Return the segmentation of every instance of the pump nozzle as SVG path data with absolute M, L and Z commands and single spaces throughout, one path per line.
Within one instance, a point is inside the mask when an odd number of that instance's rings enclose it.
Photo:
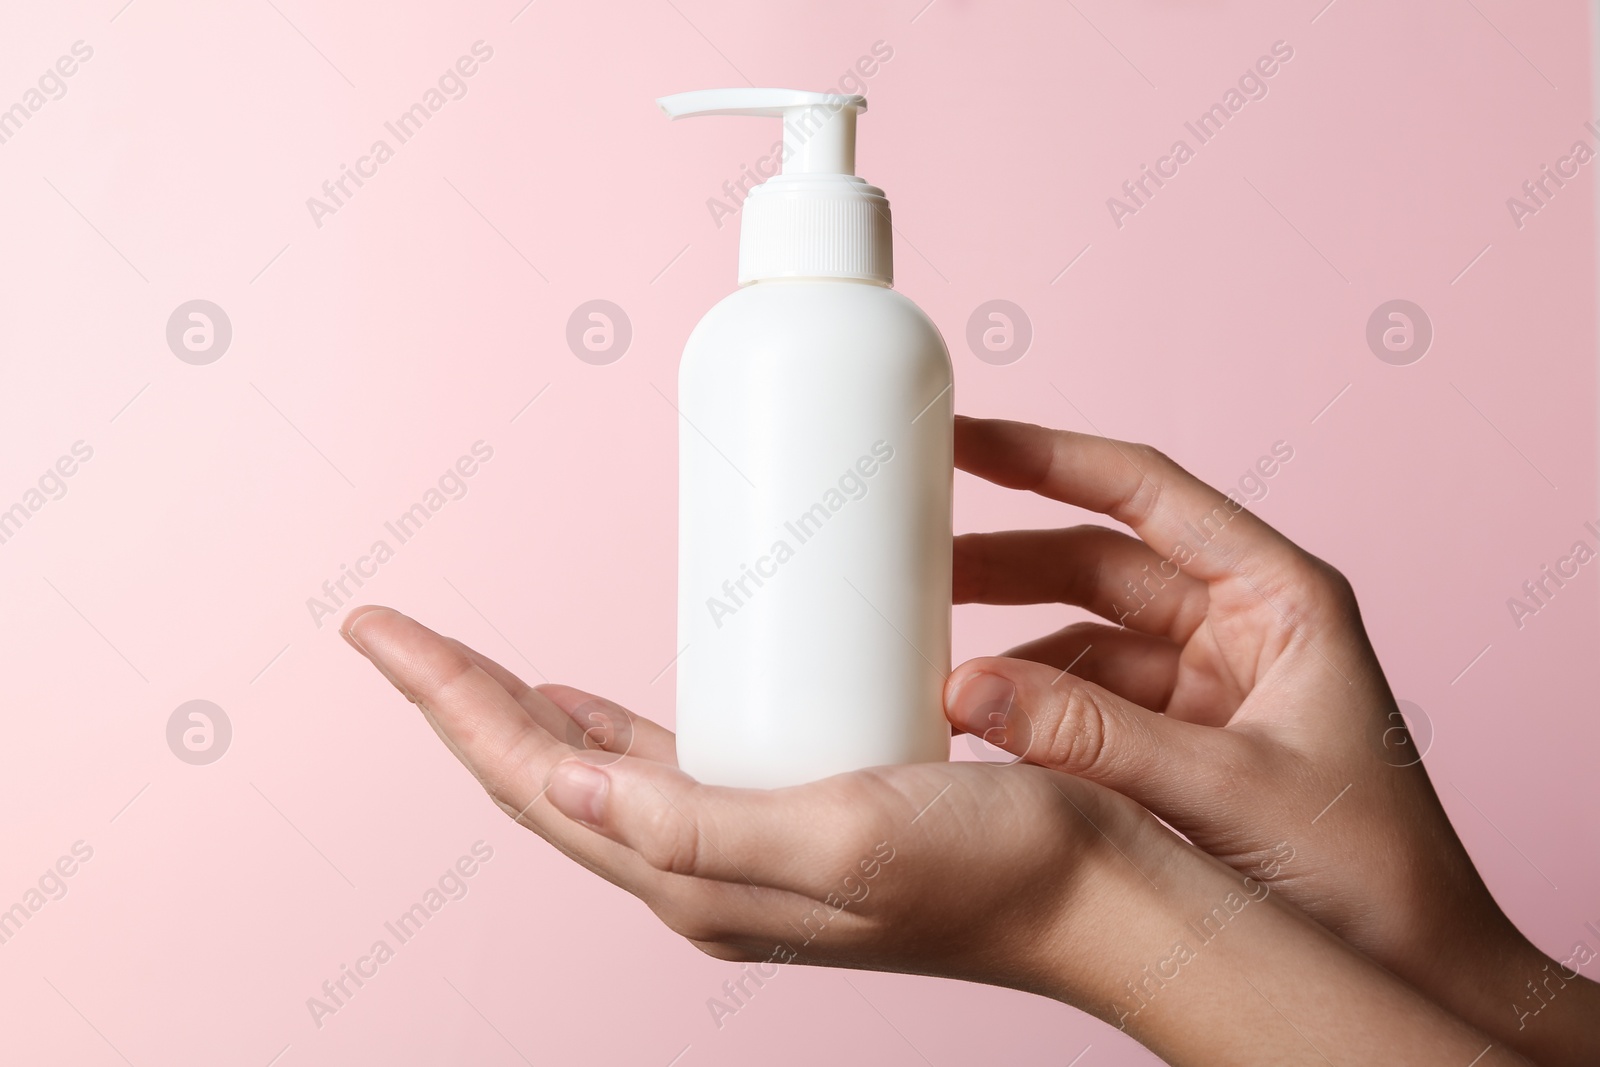
M 659 98 L 657 103 L 671 119 L 702 115 L 735 115 L 782 118 L 784 131 L 781 173 L 757 167 L 769 180 L 750 189 L 742 203 L 727 205 L 712 199 L 713 217 L 742 210 L 739 280 L 741 284 L 773 278 L 843 278 L 888 285 L 892 283 L 892 248 L 889 206 L 882 192 L 855 175 L 856 115 L 868 107 L 865 96 L 771 88 L 737 88 L 692 91 Z
M 856 113 L 867 109 L 866 97 L 769 88 L 694 90 L 661 98 L 656 102 L 671 119 L 701 115 L 740 115 L 783 118 L 785 174 L 855 174 Z

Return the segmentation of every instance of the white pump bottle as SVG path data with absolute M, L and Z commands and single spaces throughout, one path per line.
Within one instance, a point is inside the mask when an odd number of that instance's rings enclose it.
M 948 759 L 950 730 L 942 711 L 942 687 L 950 668 L 952 431 L 952 368 L 945 344 L 929 317 L 893 288 L 890 210 L 883 192 L 854 175 L 856 120 L 866 98 L 775 89 L 731 89 L 683 93 L 658 101 L 668 116 L 751 115 L 783 119 L 784 172 L 753 188 L 743 204 L 738 289 L 707 312 L 686 343 L 679 375 L 680 481 L 677 695 L 678 758 L 684 770 L 707 784 L 773 788 L 876 765 Z

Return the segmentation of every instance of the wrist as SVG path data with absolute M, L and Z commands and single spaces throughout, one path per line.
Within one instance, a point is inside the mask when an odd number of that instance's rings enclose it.
M 1259 903 L 1269 891 L 1265 885 L 1239 876 L 1180 841 L 1153 820 L 1143 819 L 1112 837 L 1103 835 L 1077 870 L 1071 891 L 1064 893 L 1048 946 L 1044 945 L 1049 985 L 1043 992 L 1131 1033 L 1187 968 L 1204 931 L 1217 930 Z
M 1338 1062 L 1426 1062 L 1439 1057 L 1487 1065 L 1515 1060 L 1500 1047 L 1486 1054 L 1487 1039 L 1279 899 L 1266 884 L 1240 875 L 1151 825 L 1174 846 L 1161 852 L 1138 848 L 1119 837 L 1116 848 L 1086 871 L 1058 929 L 1056 983 L 1050 994 L 1120 1028 L 1173 1064 L 1321 1062 L 1326 1054 Z
M 1593 951 L 1568 953 L 1564 959 L 1552 959 L 1512 928 L 1511 934 L 1486 937 L 1476 945 L 1465 939 L 1453 954 L 1462 956 L 1454 973 L 1453 992 L 1446 1005 L 1492 1037 L 1549 1067 L 1600 1062 L 1600 1030 L 1594 1023 L 1600 1016 L 1600 986 L 1580 972 L 1584 962 L 1596 960 Z

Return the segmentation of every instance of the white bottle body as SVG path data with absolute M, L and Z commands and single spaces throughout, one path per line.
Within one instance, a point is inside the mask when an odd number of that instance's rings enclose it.
M 690 336 L 679 372 L 680 478 L 677 697 L 678 757 L 683 770 L 710 784 L 774 788 L 870 766 L 948 759 L 950 730 L 942 711 L 942 685 L 950 669 L 953 395 L 950 357 L 936 327 L 912 302 L 884 285 L 830 279 L 781 279 L 743 287 L 710 310 Z

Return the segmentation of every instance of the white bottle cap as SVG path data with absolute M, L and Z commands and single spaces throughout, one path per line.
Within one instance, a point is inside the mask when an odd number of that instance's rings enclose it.
M 882 191 L 854 175 L 856 116 L 868 106 L 864 96 L 818 93 L 784 89 L 748 88 L 693 91 L 660 98 L 657 104 L 673 119 L 698 115 L 747 115 L 783 118 L 783 171 L 751 189 L 743 205 L 738 284 L 774 278 L 824 277 L 857 279 L 891 285 L 893 276 L 891 210 Z

